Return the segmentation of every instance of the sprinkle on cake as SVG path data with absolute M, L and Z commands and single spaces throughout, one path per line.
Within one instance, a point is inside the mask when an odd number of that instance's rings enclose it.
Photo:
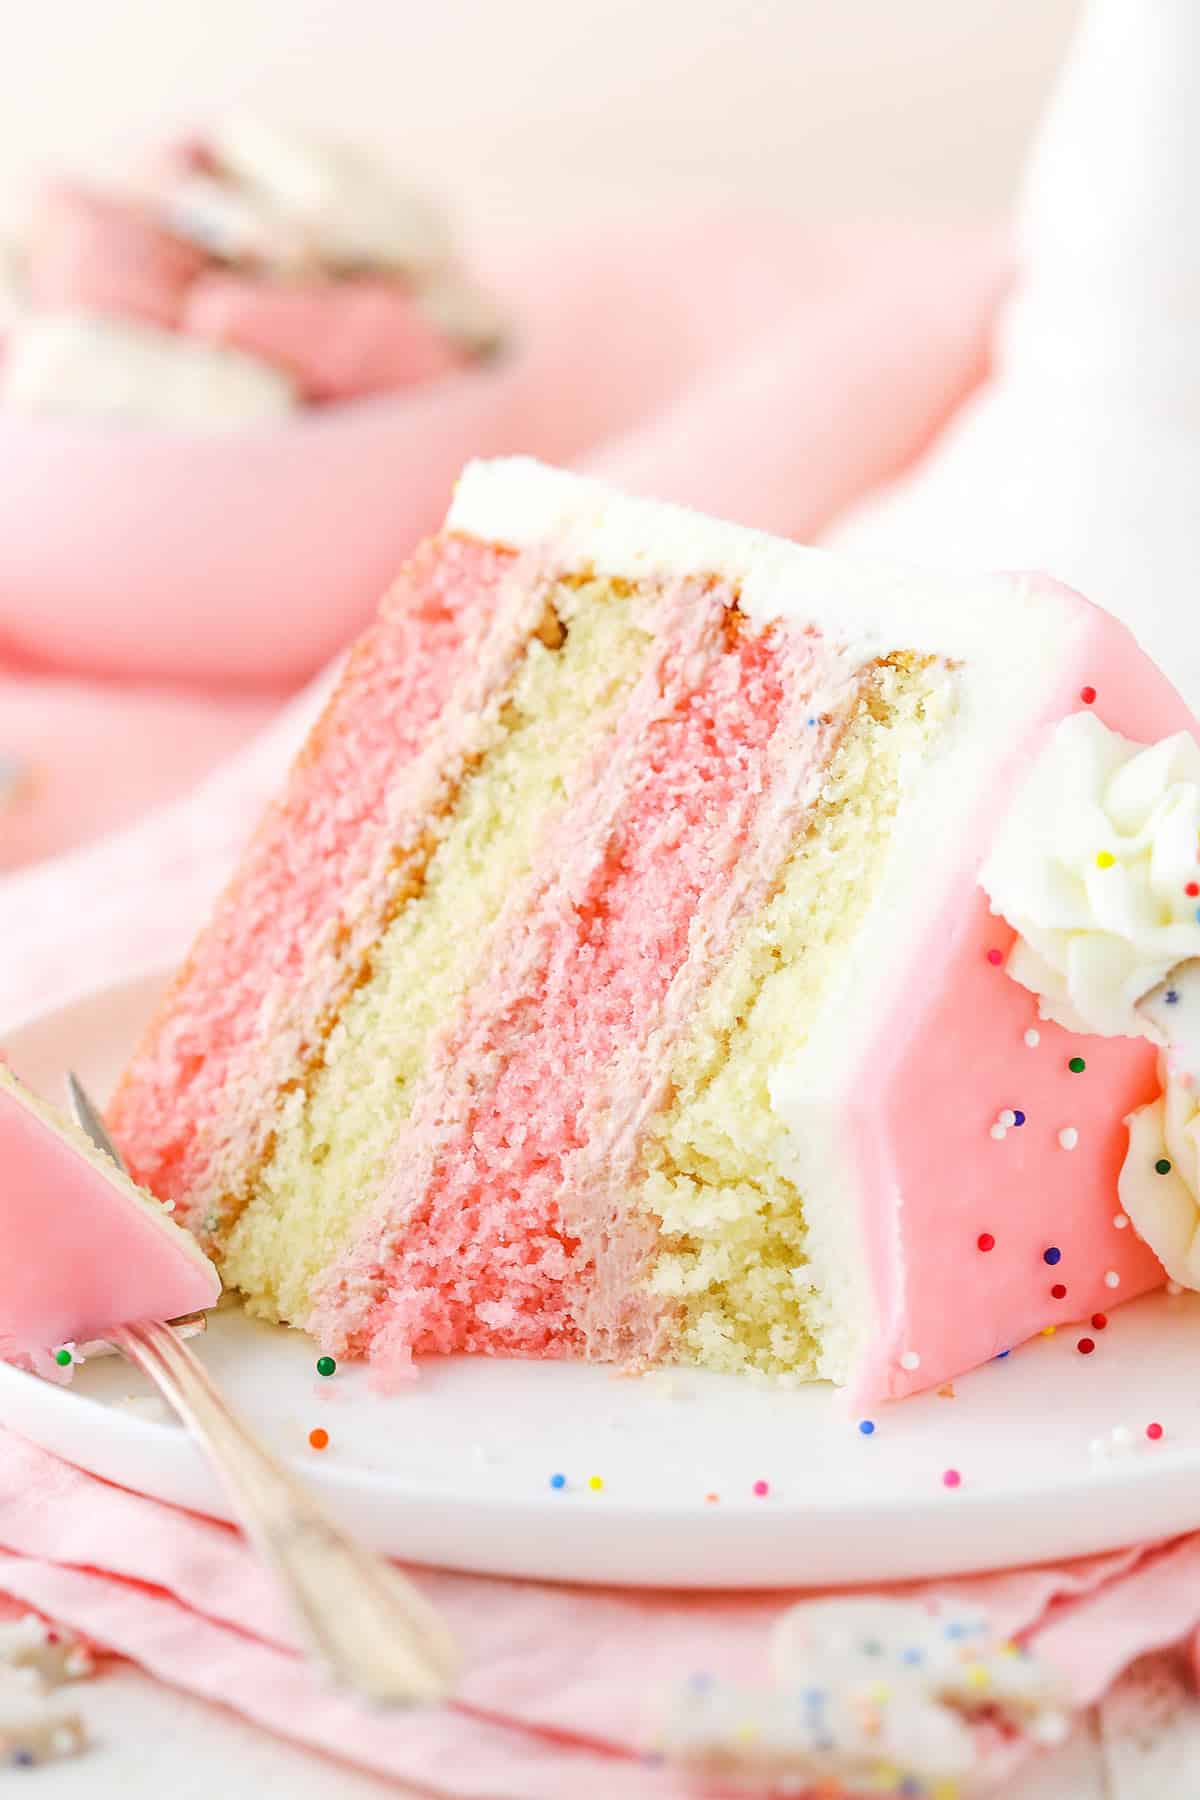
M 1159 1093 L 1154 1043 L 1046 1015 L 1005 965 L 1019 926 L 995 913 L 978 877 L 1035 756 L 1086 703 L 1088 723 L 1144 742 L 1192 726 L 1183 703 L 1118 623 L 1058 585 L 1036 578 L 958 578 L 846 561 L 515 459 L 468 468 L 442 533 L 418 551 L 392 591 L 120 1085 L 110 1121 L 140 1180 L 170 1199 L 256 1314 L 311 1330 L 325 1355 L 367 1357 L 387 1382 L 433 1351 L 673 1362 L 850 1383 L 861 1402 L 940 1385 L 1062 1317 L 1044 1279 L 1046 1245 L 1057 1249 L 1078 1317 L 1150 1288 L 1164 1272 L 1138 1233 L 1113 1231 L 1128 1115 Z

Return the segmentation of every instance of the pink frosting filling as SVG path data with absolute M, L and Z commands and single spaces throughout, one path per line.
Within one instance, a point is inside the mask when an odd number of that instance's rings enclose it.
M 211 925 L 175 985 L 114 1100 L 109 1121 L 140 1182 L 183 1203 L 206 1179 L 230 1082 L 252 1062 L 260 1010 L 274 987 L 296 983 L 310 939 L 339 914 L 364 850 L 383 822 L 388 792 L 402 767 L 416 755 L 463 669 L 469 667 L 490 621 L 500 580 L 512 560 L 510 553 L 450 537 L 419 552 L 385 602 L 378 623 L 355 651 L 346 677 L 293 771 L 287 793 L 269 815 Z
M 513 922 L 494 975 L 477 988 L 433 1072 L 426 1115 L 415 1120 L 381 1209 L 331 1282 L 315 1323 L 326 1341 L 368 1349 L 385 1376 L 403 1370 L 413 1352 L 464 1350 L 527 1355 L 563 1354 L 582 1346 L 578 1320 L 595 1268 L 589 1248 L 563 1226 L 564 1199 L 577 1217 L 588 1198 L 571 1192 L 572 1161 L 615 1103 L 614 1072 L 661 1024 L 667 991 L 691 952 L 711 958 L 703 923 L 745 842 L 746 827 L 768 783 L 768 755 L 792 669 L 811 673 L 811 661 L 777 633 L 723 639 L 720 596 L 689 599 L 694 622 L 705 621 L 707 644 L 679 643 L 643 696 L 641 715 L 624 723 L 616 789 L 618 809 L 597 841 L 579 817 L 567 816 L 546 852 L 545 887 L 537 903 Z M 397 1222 L 395 1254 L 379 1260 L 381 1218 Z M 453 1072 L 467 1067 L 476 1078 L 455 1090 Z M 603 1220 L 600 1231 L 621 1230 L 620 1222 Z M 439 1075 L 454 1097 L 437 1092 Z
M 40 1117 L 7 1079 L 0 1081 L 0 1264 L 0 1354 L 11 1355 L 99 1337 L 116 1325 L 148 1318 L 169 1319 L 212 1306 L 220 1294 L 220 1279 L 164 1213 L 141 1203 L 119 1182 L 95 1169 L 68 1139 Z

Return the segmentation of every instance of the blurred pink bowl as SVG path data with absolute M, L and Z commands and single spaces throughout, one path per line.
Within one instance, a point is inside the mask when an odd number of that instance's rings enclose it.
M 299 414 L 282 426 L 209 436 L 0 415 L 0 659 L 129 678 L 181 677 L 200 683 L 280 685 L 302 679 L 340 648 L 366 621 L 411 546 L 440 523 L 457 473 L 469 458 L 517 447 L 516 400 L 525 387 L 521 354 L 516 354 L 403 394 Z
M 460 468 L 472 457 L 522 451 L 563 463 L 605 444 L 620 458 L 632 441 L 653 461 L 660 486 L 664 446 L 652 430 L 648 445 L 637 434 L 648 421 L 663 420 L 695 380 L 814 292 L 836 297 L 846 288 L 845 258 L 748 221 L 704 216 L 666 228 L 656 217 L 597 230 L 585 219 L 570 231 L 528 236 L 502 222 L 489 255 L 473 254 L 482 284 L 520 326 L 519 340 L 502 357 L 398 395 L 301 413 L 284 425 L 244 433 L 205 437 L 0 416 L 0 659 L 113 676 L 282 687 L 310 674 L 363 626 L 414 543 L 439 526 Z M 687 464 L 712 461 L 686 415 L 677 424 Z M 680 280 L 688 268 L 706 271 L 703 280 Z

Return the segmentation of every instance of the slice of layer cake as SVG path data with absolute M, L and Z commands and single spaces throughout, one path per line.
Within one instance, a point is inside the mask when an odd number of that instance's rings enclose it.
M 1139 741 L 1191 724 L 1182 702 L 1118 624 L 1068 591 L 1036 578 L 957 579 L 850 563 L 514 459 L 468 469 L 443 532 L 403 572 L 124 1079 L 110 1121 L 141 1180 L 177 1206 L 256 1314 L 308 1328 L 328 1351 L 369 1357 L 387 1379 L 429 1351 L 670 1361 L 852 1383 L 860 1399 L 912 1392 L 1163 1280 L 1158 1260 L 1116 1217 L 1127 1113 L 1158 1093 L 1154 1045 L 1131 1037 L 1095 1038 L 1038 1018 L 1036 999 L 1003 967 L 1015 932 L 993 916 L 978 874 L 1024 774 L 1063 718 L 1085 711 Z
M 63 1345 L 100 1338 L 117 1326 L 147 1319 L 172 1319 L 213 1306 L 221 1294 L 220 1278 L 191 1235 L 175 1223 L 161 1203 L 140 1190 L 59 1111 L 44 1103 L 0 1065 L 0 1357 L 34 1357 Z

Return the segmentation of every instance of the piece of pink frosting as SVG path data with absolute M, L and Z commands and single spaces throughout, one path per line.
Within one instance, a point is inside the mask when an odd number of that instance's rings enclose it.
M 138 203 L 102 194 L 82 185 L 59 181 L 42 190 L 34 215 L 28 250 L 27 277 L 31 301 L 39 308 L 106 314 L 139 319 L 167 329 L 178 325 L 188 287 L 209 264 L 207 253 L 162 227 Z
M 220 1281 L 214 1267 L 159 1203 L 115 1170 L 96 1166 L 74 1140 L 70 1127 L 58 1125 L 4 1069 L 0 1071 L 0 1354 L 10 1356 L 102 1337 L 115 1326 L 144 1319 L 170 1319 L 213 1306 L 220 1295 Z
M 465 364 L 463 355 L 421 310 L 408 287 L 399 281 L 365 277 L 351 280 L 278 281 L 213 271 L 197 281 L 187 295 L 180 324 L 186 333 L 257 356 L 289 372 L 305 400 L 317 403 L 343 401 L 405 388 L 449 373 Z
M 1166 1281 L 1165 1271 L 1122 1212 L 1116 1183 L 1128 1146 L 1126 1115 L 1158 1093 L 1155 1046 L 1143 1039 L 1074 1034 L 1038 1018 L 1037 998 L 1010 977 L 1005 966 L 1014 933 L 991 909 L 976 874 L 1010 798 L 1057 722 L 1084 708 L 1135 742 L 1152 743 L 1178 730 L 1200 732 L 1184 701 L 1119 622 L 1075 596 L 1088 626 L 1062 668 L 1057 692 L 1034 730 L 1015 742 L 962 850 L 962 878 L 917 943 L 897 946 L 912 972 L 894 1009 L 885 1012 L 840 1114 L 845 1141 L 854 1146 L 859 1174 L 863 1239 L 870 1261 L 877 1321 L 871 1344 L 852 1380 L 852 1405 L 901 1396 L 944 1381 L 1053 1327 L 1065 1355 L 1103 1355 L 1112 1309 Z M 1022 1120 L 992 1135 L 1006 1114 Z

